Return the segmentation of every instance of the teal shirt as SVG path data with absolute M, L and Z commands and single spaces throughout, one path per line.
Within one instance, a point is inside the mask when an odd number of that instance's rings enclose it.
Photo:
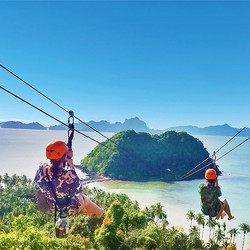
M 221 202 L 218 198 L 222 195 L 220 187 L 211 187 L 204 184 L 200 184 L 198 190 L 199 193 L 201 197 L 201 209 L 203 213 L 204 214 L 213 217 L 217 216 L 221 208 Z

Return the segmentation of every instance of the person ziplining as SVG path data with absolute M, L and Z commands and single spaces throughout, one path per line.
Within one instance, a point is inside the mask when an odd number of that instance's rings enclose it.
M 201 210 L 204 215 L 208 215 L 210 217 L 214 217 L 217 219 L 221 218 L 222 220 L 227 213 L 228 216 L 228 220 L 232 220 L 235 216 L 232 216 L 230 208 L 228 203 L 226 199 L 225 199 L 221 201 L 219 198 L 222 195 L 220 187 L 218 185 L 218 177 L 216 171 L 211 168 L 206 170 L 205 175 L 206 184 L 201 183 L 199 186 L 198 191 L 200 195 L 201 199 Z
M 250 139 L 250 136 L 243 141 L 225 153 L 216 160 L 216 154 L 238 135 L 240 133 L 246 128 L 244 127 L 233 136 L 216 151 L 211 155 L 184 175 L 180 178 L 183 180 L 200 171 L 206 168 L 205 175 L 206 184 L 199 184 L 198 191 L 200 195 L 201 201 L 201 210 L 204 215 L 208 215 L 210 217 L 214 217 L 217 219 L 223 219 L 227 213 L 228 217 L 228 220 L 232 220 L 235 216 L 232 216 L 230 208 L 228 203 L 226 199 L 221 201 L 219 198 L 222 195 L 220 187 L 218 185 L 218 176 L 216 171 L 217 167 L 216 162 L 221 159 L 244 143 Z M 207 160 L 211 160 L 211 162 L 204 166 L 201 165 L 207 161 Z M 214 168 L 216 169 L 211 168 L 211 164 Z M 197 169 L 200 165 L 201 167 Z
M 46 147 L 46 157 L 50 160 L 50 164 L 44 163 L 40 165 L 35 177 L 35 178 L 40 190 L 38 197 L 38 202 L 42 203 L 42 202 L 46 201 L 48 205 L 46 210 L 50 211 L 55 210 L 55 222 L 56 220 L 56 212 L 59 211 L 59 220 L 63 224 L 68 216 L 75 215 L 81 212 L 87 212 L 88 216 L 96 215 L 99 219 L 104 213 L 104 209 L 98 206 L 82 193 L 82 186 L 79 178 L 76 173 L 71 156 L 73 156 L 73 151 L 69 149 L 66 143 L 62 141 L 51 141 Z M 65 237 L 68 232 L 68 228 L 65 229 L 65 225 L 58 225 L 63 231 L 63 233 L 58 233 L 56 237 Z M 66 163 L 69 165 L 69 170 L 65 169 Z M 44 204 L 39 204 L 43 207 L 44 207 Z

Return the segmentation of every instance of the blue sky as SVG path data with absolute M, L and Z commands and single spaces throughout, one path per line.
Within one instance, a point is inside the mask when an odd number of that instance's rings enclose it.
M 104 120 L 111 122 L 121 121 L 136 116 L 145 121 L 150 128 L 163 129 L 171 126 L 184 125 L 207 126 L 227 123 L 234 127 L 250 127 L 250 83 L 250 2 L 246 1 L 99 1 L 34 1 L 0 2 L 0 63 L 11 70 L 68 110 L 73 109 L 76 115 L 85 121 L 93 120 L 97 121 Z M 55 125 L 55 121 L 0 90 L 0 121 L 12 120 L 37 121 L 45 125 Z M 11 91 L 62 120 L 67 122 L 67 114 L 40 96 L 2 69 L 0 69 L 1 85 Z

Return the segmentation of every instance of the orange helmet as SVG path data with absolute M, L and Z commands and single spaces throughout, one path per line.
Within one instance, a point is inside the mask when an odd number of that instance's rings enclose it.
M 46 147 L 46 157 L 49 159 L 53 160 L 57 160 L 61 158 L 68 150 L 67 144 L 62 141 L 51 141 Z
M 205 173 L 205 179 L 210 180 L 216 179 L 217 177 L 216 171 L 213 169 L 207 169 Z

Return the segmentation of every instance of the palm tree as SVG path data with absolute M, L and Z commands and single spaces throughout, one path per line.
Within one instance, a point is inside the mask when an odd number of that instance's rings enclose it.
M 211 237 L 211 232 L 212 224 L 211 217 L 209 217 L 208 222 L 207 220 L 206 224 L 209 228 L 209 241 Z
M 225 235 L 220 228 L 215 232 L 216 243 L 220 243 L 225 237 Z
M 211 237 L 211 232 L 213 228 L 213 235 L 212 239 L 214 236 L 214 229 L 216 225 L 216 223 L 215 219 L 214 219 L 211 217 L 209 217 L 209 218 L 206 225 L 208 225 L 209 229 L 209 240 Z
M 239 225 L 240 230 L 243 232 L 243 237 L 242 246 L 242 250 L 244 249 L 245 237 L 246 233 L 250 232 L 250 225 L 246 224 L 247 223 L 243 223 Z
M 234 242 L 235 244 L 236 234 L 239 234 L 238 230 L 236 228 L 232 229 L 234 230 L 233 235 L 233 244 Z
M 205 219 L 204 219 L 201 224 L 202 226 L 202 234 L 201 239 L 203 239 L 204 232 L 205 224 Z
M 188 218 L 191 222 L 190 228 L 191 226 L 192 228 L 192 221 L 195 217 L 195 214 L 193 210 L 189 210 L 187 214 L 185 214 L 189 217 Z
M 155 212 L 155 205 L 151 205 L 149 208 L 149 214 L 152 221 L 156 220 L 155 219 L 155 215 L 156 217 Z
M 154 214 L 156 218 L 156 223 L 159 224 L 163 224 L 161 223 L 165 224 L 161 226 L 166 227 L 168 223 L 167 219 L 166 221 L 167 216 L 168 215 L 164 212 L 163 207 L 159 201 L 154 207 Z
M 209 242 L 207 244 L 208 249 L 212 250 L 216 250 L 219 249 L 219 245 L 212 239 L 209 239 Z
M 228 232 L 230 235 L 230 243 L 234 243 L 235 241 L 236 234 L 238 234 L 239 233 L 237 229 L 235 228 L 233 228 L 228 231 Z
M 226 228 L 226 223 L 224 221 L 222 225 L 224 232 L 225 234 Z
M 155 208 L 155 216 L 156 216 L 161 219 L 163 214 L 164 214 L 163 207 L 159 201 L 154 208 Z
M 192 236 L 198 237 L 199 233 L 198 227 L 196 226 L 192 226 L 189 230 L 189 234 Z
M 134 206 L 138 212 L 140 211 L 139 202 L 137 200 L 134 202 Z
M 164 215 L 163 219 L 162 220 L 162 228 L 163 230 L 166 229 L 167 225 L 168 227 L 169 222 L 167 220 L 167 215 Z
M 216 220 L 214 218 L 210 219 L 212 220 L 212 230 L 213 234 L 212 238 L 214 238 L 215 232 L 215 228 L 217 224 Z
M 204 230 L 205 220 L 204 215 L 200 213 L 198 213 L 195 217 L 195 219 L 197 223 L 199 226 L 199 235 L 201 238 L 201 224 L 203 226 L 203 230 Z

